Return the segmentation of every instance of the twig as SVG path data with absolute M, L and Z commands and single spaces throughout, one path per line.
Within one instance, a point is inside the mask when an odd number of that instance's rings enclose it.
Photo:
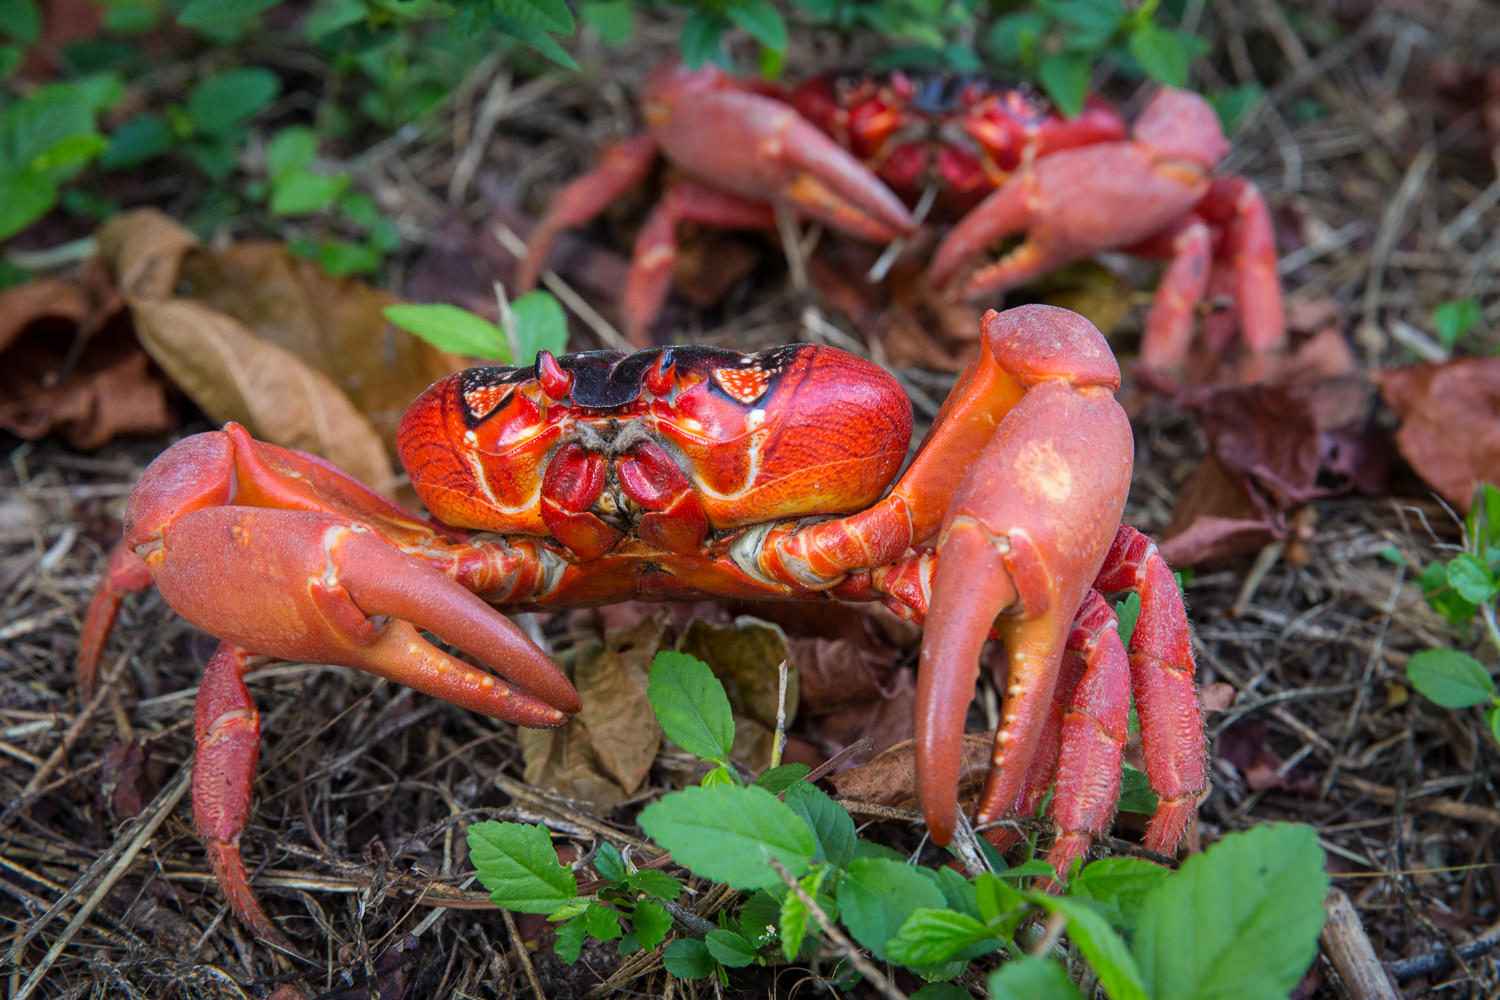
M 1370 253 L 1369 276 L 1365 286 L 1362 302 L 1362 316 L 1357 333 L 1365 349 L 1369 367 L 1376 367 L 1386 339 L 1377 324 L 1377 314 L 1388 258 L 1413 203 L 1424 184 L 1436 157 L 1436 148 L 1428 143 L 1420 149 L 1406 171 L 1384 215 Z
M 1426 798 L 1409 792 L 1406 800 L 1408 805 L 1452 819 L 1500 827 L 1500 810 L 1444 798 Z M 1350 785 L 1359 792 L 1384 805 L 1394 805 L 1399 797 L 1396 789 L 1346 774 L 1341 778 L 1342 782 Z
M 1327 919 L 1321 935 L 1321 942 L 1325 952 L 1341 979 L 1352 1000 L 1400 1000 L 1400 996 L 1378 958 L 1356 911 L 1347 895 L 1339 889 L 1330 890 L 1323 904 Z
M 547 996 L 542 987 L 538 978 L 534 964 L 531 962 L 525 941 L 521 937 L 511 912 L 507 909 L 502 909 L 501 913 L 521 965 L 532 989 L 539 1000 L 547 1000 Z
M 1481 936 L 1466 944 L 1453 948 L 1438 949 L 1417 957 L 1388 964 L 1388 970 L 1399 981 L 1423 976 L 1443 974 L 1460 960 L 1469 960 L 1488 953 L 1500 945 L 1500 922 L 1484 932 Z
M 543 271 L 541 279 L 542 284 L 599 336 L 600 340 L 611 349 L 627 351 L 633 349 L 626 339 L 555 272 L 549 269 Z M 501 222 L 497 222 L 491 232 L 507 251 L 519 261 L 524 259 L 527 254 L 527 245 L 510 227 Z
M 908 1000 L 907 996 L 878 968 L 865 957 L 857 946 L 833 924 L 827 915 L 796 879 L 792 877 L 783 863 L 774 856 L 768 856 L 767 860 L 787 887 L 809 911 L 829 941 L 833 943 L 841 955 L 889 1000 Z

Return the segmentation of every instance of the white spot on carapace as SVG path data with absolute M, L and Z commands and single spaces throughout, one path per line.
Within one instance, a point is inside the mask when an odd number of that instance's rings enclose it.
M 713 372 L 713 378 L 727 395 L 745 405 L 749 405 L 761 398 L 769 387 L 770 381 L 768 373 L 758 364 L 737 368 L 717 367 Z
M 1022 483 L 1031 491 L 1051 503 L 1061 503 L 1072 495 L 1072 471 L 1067 462 L 1050 441 L 1042 440 L 1033 440 L 1022 444 L 1016 459 L 1016 470 Z
M 766 411 L 762 408 L 755 408 L 747 412 L 745 422 L 747 430 L 752 431 L 759 429 L 764 424 L 766 416 Z

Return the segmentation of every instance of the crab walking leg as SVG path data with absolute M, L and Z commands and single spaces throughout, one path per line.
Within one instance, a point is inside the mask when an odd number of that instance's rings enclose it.
M 916 731 L 919 790 L 933 839 L 946 844 L 956 823 L 960 735 L 979 671 L 979 653 L 993 625 L 1007 647 L 1008 681 L 990 774 L 981 800 L 980 817 L 994 816 L 1017 800 L 1051 704 L 1060 663 L 1075 616 L 1115 534 L 1129 485 L 1134 443 L 1127 418 L 1113 396 L 1119 372 L 1101 334 L 1081 316 L 1053 307 L 1031 306 L 985 316 L 986 353 L 1028 391 L 1006 414 L 953 497 L 941 530 L 918 681 Z
M 1144 256 L 1168 258 L 1169 262 L 1154 296 L 1146 322 L 1141 348 L 1142 367 L 1155 371 L 1170 371 L 1179 367 L 1186 358 L 1192 339 L 1198 309 L 1208 291 L 1210 274 L 1213 267 L 1211 234 L 1206 223 L 1195 215 L 1189 215 L 1167 231 L 1131 248 L 1129 252 Z
M 1206 752 L 1201 714 L 1194 685 L 1195 667 L 1181 592 L 1154 541 L 1132 528 L 1120 526 L 1094 586 L 1103 591 L 1129 590 L 1140 594 L 1141 606 L 1128 652 L 1147 775 L 1160 802 L 1145 835 L 1146 847 L 1165 853 L 1173 853 L 1196 809 L 1198 798 L 1206 786 Z
M 737 229 L 775 229 L 775 212 L 769 204 L 745 198 L 692 181 L 682 181 L 669 188 L 652 211 L 635 244 L 623 302 L 627 338 L 634 347 L 643 348 L 650 346 L 647 328 L 658 313 L 670 287 L 678 250 L 677 231 L 680 223 L 691 221 L 718 228 Z
M 1255 184 L 1242 176 L 1228 175 L 1215 180 L 1197 210 L 1211 222 L 1225 228 L 1216 265 L 1228 269 L 1233 277 L 1230 287 L 1233 295 L 1239 328 L 1247 346 L 1255 352 L 1266 352 L 1282 346 L 1286 337 L 1285 311 L 1278 271 L 1274 232 L 1269 209 L 1261 192 Z
M 552 205 L 530 234 L 526 257 L 521 261 L 515 280 L 517 293 L 531 290 L 536 286 L 548 256 L 558 237 L 566 230 L 589 222 L 626 191 L 641 184 L 648 174 L 656 158 L 657 146 L 649 134 L 642 133 L 612 144 L 601 153 L 599 166 L 570 182 L 557 196 Z
M 243 680 L 250 653 L 226 641 L 220 644 L 204 671 L 195 708 L 195 755 L 192 779 L 192 799 L 195 830 L 204 843 L 218 885 L 238 918 L 260 936 L 293 953 L 295 949 L 264 912 L 249 884 L 238 842 L 247 823 L 253 799 L 252 785 L 259 754 L 260 736 L 259 714 Z
M 87 704 L 93 695 L 104 645 L 115 622 L 124 596 L 151 587 L 152 581 L 149 569 L 130 547 L 121 542 L 113 549 L 107 568 L 93 594 L 82 626 L 76 667 L 76 678 L 81 702 Z

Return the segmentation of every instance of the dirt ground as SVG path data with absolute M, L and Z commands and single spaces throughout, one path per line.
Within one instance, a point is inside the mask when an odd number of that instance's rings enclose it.
M 668 986 L 660 965 L 590 948 L 573 968 L 535 946 L 541 922 L 497 913 L 471 880 L 462 829 L 477 818 L 542 819 L 587 841 L 593 828 L 628 836 L 631 807 L 596 811 L 524 786 L 515 730 L 345 669 L 280 664 L 253 676 L 265 736 L 245 854 L 262 899 L 312 961 L 296 963 L 255 942 L 227 912 L 212 882 L 184 794 L 191 767 L 193 694 L 213 641 L 183 624 L 154 593 L 130 601 L 105 656 L 106 691 L 80 711 L 71 676 L 80 622 L 135 478 L 168 439 L 122 440 L 92 453 L 5 437 L 0 492 L 0 914 L 8 928 L 0 988 L 11 997 L 36 973 L 35 997 L 457 997 L 662 995 Z M 1416 566 L 1454 554 L 1456 517 L 1399 460 L 1380 493 L 1333 490 L 1284 511 L 1283 536 L 1237 557 L 1194 565 L 1187 589 L 1201 684 L 1229 686 L 1233 704 L 1209 716 L 1213 790 L 1201 807 L 1196 843 L 1269 821 L 1313 823 L 1335 882 L 1404 997 L 1500 997 L 1500 750 L 1475 711 L 1444 711 L 1408 688 L 1404 665 L 1420 649 L 1480 647 L 1429 609 L 1411 575 L 1381 555 L 1394 547 Z M 1430 314 L 1441 302 L 1477 298 L 1485 317 L 1464 349 L 1491 354 L 1500 343 L 1500 80 L 1487 95 L 1482 71 L 1500 66 L 1500 19 L 1485 4 L 1341 0 L 1291 9 L 1268 2 L 1190 6 L 1214 49 L 1197 84 L 1211 90 L 1259 82 L 1269 96 L 1237 134 L 1226 167 L 1255 179 L 1274 208 L 1290 308 L 1320 313 L 1346 338 L 1361 369 L 1412 362 L 1433 350 Z M 512 79 L 496 61 L 477 69 L 446 114 L 360 158 L 365 178 L 416 244 L 391 286 L 441 288 L 463 304 L 481 303 L 514 263 L 493 243 L 461 235 L 523 222 L 606 141 L 631 129 L 630 98 L 656 56 L 619 58 L 585 47 L 586 78 Z M 747 349 L 804 338 L 804 297 L 789 286 L 779 251 L 746 237 L 753 266 L 708 309 L 675 297 L 664 321 L 682 339 Z M 1180 402 L 1134 394 L 1138 457 L 1127 522 L 1160 534 L 1206 451 L 1198 423 Z M 725 988 L 676 982 L 673 996 L 812 995 L 806 968 L 737 972 Z M 583 292 L 628 247 L 612 219 L 591 229 L 581 254 L 615 254 L 582 269 Z M 1383 995 L 1342 984 L 1324 951 L 1296 995 L 1309 998 Z M 1133 295 L 1113 342 L 1127 360 L 1138 340 L 1144 293 Z M 596 620 L 561 616 L 545 625 L 556 646 L 579 642 Z M 789 66 L 812 69 L 840 58 L 832 40 L 794 51 Z M 939 398 L 950 378 L 903 366 L 906 383 Z M 1393 417 L 1368 393 L 1367 425 L 1388 430 Z M 845 342 L 888 355 L 827 312 Z M 635 801 L 662 791 L 677 775 L 662 768 Z M 890 843 L 915 844 L 914 826 L 890 823 Z M 647 28 L 641 51 L 664 52 L 669 36 Z M 914 651 L 892 646 L 892 667 L 911 668 Z M 188 408 L 183 433 L 208 426 Z M 1111 93 L 1134 109 L 1142 94 Z

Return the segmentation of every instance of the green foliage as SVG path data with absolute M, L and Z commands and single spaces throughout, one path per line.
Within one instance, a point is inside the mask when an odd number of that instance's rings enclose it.
M 1476 489 L 1469 513 L 1465 518 L 1463 550 L 1447 561 L 1427 565 L 1418 579 L 1427 603 L 1454 625 L 1467 628 L 1477 617 L 1494 649 L 1500 650 L 1500 628 L 1495 605 L 1500 593 L 1500 489 L 1483 482 Z M 1489 669 L 1472 655 L 1451 648 L 1419 651 L 1409 659 L 1405 673 L 1413 687 L 1436 704 L 1452 709 L 1484 706 L 1485 724 L 1500 742 L 1500 697 Z M 1405 566 L 1405 558 L 1393 548 L 1384 554 L 1391 560 Z
M 632 870 L 616 847 L 602 843 L 592 859 L 603 886 L 582 896 L 539 828 L 489 823 L 471 826 L 470 840 L 479 877 L 498 905 L 545 913 L 558 924 L 557 951 L 575 961 L 585 937 L 618 941 L 622 953 L 664 944 L 663 963 L 678 978 L 724 977 L 726 969 L 799 959 L 821 939 L 814 907 L 878 959 L 901 965 L 934 982 L 914 995 L 921 1000 L 951 1000 L 968 994 L 938 981 L 958 976 L 973 961 L 1020 953 L 1014 935 L 1036 913 L 1055 913 L 1065 921 L 1066 933 L 1112 1000 L 1224 998 L 1251 1000 L 1286 995 L 1314 956 L 1328 881 L 1314 832 L 1304 825 L 1269 826 L 1227 836 L 1176 874 L 1137 858 L 1106 858 L 1076 870 L 1067 896 L 1056 896 L 1022 887 L 1028 879 L 1053 873 L 1041 862 L 970 878 L 952 870 L 918 868 L 890 849 L 859 839 L 848 813 L 801 777 L 779 768 L 776 781 L 746 785 L 724 763 L 734 732 L 722 722 L 729 708 L 709 669 L 680 653 L 662 653 L 653 664 L 650 697 L 664 728 L 679 745 L 716 764 L 716 782 L 672 792 L 640 813 L 641 828 L 693 875 L 755 892 L 703 935 L 673 939 L 669 904 L 684 890 L 682 884 L 656 869 Z M 1082 996 L 1059 960 L 1018 956 L 1004 962 L 989 978 L 991 997 L 1078 1000 Z M 765 785 L 784 787 L 782 802 Z
M 1451 351 L 1460 339 L 1475 328 L 1483 317 L 1479 303 L 1473 297 L 1460 300 L 1446 301 L 1437 306 L 1432 312 L 1432 323 L 1440 343 L 1447 349 Z
M 564 350 L 567 336 L 566 319 L 561 307 L 549 293 L 536 290 L 508 304 L 500 326 L 458 307 L 446 304 L 406 304 L 387 307 L 383 312 L 387 320 L 444 350 L 472 357 L 497 360 L 509 364 L 528 364 L 542 349 L 557 354 Z
M 50 211 L 59 201 L 60 185 L 74 177 L 107 148 L 108 142 L 98 130 L 97 116 L 118 102 L 123 93 L 123 83 L 116 74 L 100 74 L 73 81 L 37 87 L 23 98 L 8 102 L 0 96 L 0 240 L 10 237 Z

